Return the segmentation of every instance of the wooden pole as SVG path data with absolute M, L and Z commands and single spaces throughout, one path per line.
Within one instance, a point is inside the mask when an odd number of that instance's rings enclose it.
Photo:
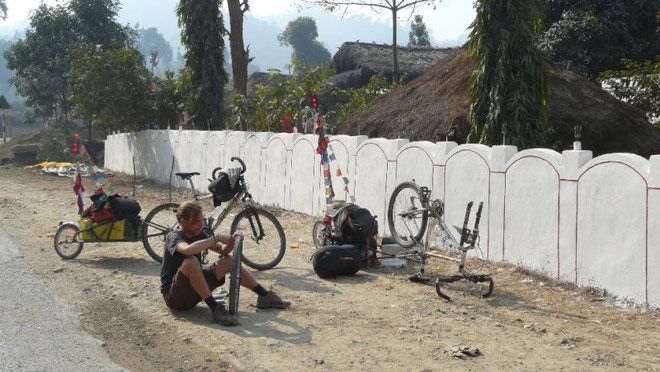
M 172 155 L 171 172 L 170 170 L 169 181 L 169 202 L 172 202 L 172 178 L 174 166 L 175 157 L 173 156 Z
M 132 157 L 133 167 L 133 194 L 131 195 L 135 196 L 136 192 L 136 171 L 135 160 L 135 156 Z

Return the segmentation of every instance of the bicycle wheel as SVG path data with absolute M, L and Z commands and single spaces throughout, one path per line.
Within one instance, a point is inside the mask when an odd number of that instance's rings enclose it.
M 162 256 L 155 252 L 164 252 L 164 245 L 165 239 L 168 233 L 179 229 L 180 227 L 175 214 L 175 210 L 179 207 L 179 203 L 164 203 L 151 210 L 143 222 L 142 231 L 142 241 L 145 249 L 152 258 L 159 263 L 162 262 Z
M 393 192 L 388 205 L 388 226 L 393 239 L 403 247 L 408 248 L 421 240 L 426 229 L 428 220 L 428 211 L 422 206 L 422 195 L 419 186 L 413 182 L 404 182 L 397 186 Z
M 231 315 L 237 315 L 238 311 L 239 297 L 240 292 L 241 272 L 242 260 L 241 260 L 243 241 L 244 238 L 240 236 L 236 238 L 232 256 L 231 264 L 228 306 L 229 306 L 228 311 Z
M 270 213 L 262 209 L 249 207 L 237 214 L 233 221 L 230 229 L 230 233 L 239 232 L 243 233 L 244 237 L 242 251 L 242 259 L 245 264 L 250 267 L 257 270 L 266 270 L 275 267 L 282 259 L 285 253 L 286 245 L 286 240 L 283 228 L 277 219 Z
M 67 260 L 72 259 L 79 255 L 83 247 L 83 242 L 78 240 L 78 233 L 79 229 L 77 225 L 73 223 L 65 223 L 60 225 L 54 237 L 54 247 L 57 254 L 62 258 Z
M 325 234 L 326 225 L 320 220 L 314 223 L 312 231 L 312 238 L 314 245 L 316 249 L 320 249 L 327 244 L 327 240 Z

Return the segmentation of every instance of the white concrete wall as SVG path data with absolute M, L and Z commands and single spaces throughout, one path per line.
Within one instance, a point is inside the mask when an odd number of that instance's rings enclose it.
M 399 183 L 413 179 L 419 184 L 432 188 L 432 197 L 445 200 L 448 225 L 462 225 L 466 203 L 474 200 L 471 222 L 479 202 L 484 202 L 481 226 L 481 248 L 488 259 L 512 262 L 576 284 L 602 287 L 618 295 L 660 307 L 660 155 L 647 159 L 630 154 L 609 154 L 593 159 L 590 151 L 566 151 L 562 154 L 546 149 L 518 151 L 512 146 L 457 145 L 450 142 L 431 143 L 344 136 L 333 136 L 330 141 L 343 175 L 350 179 L 348 196 L 333 162 L 331 169 L 337 199 L 348 200 L 352 197 L 378 217 L 381 233 L 387 233 L 386 209 L 390 194 Z M 320 156 L 316 153 L 317 137 L 306 135 L 218 131 L 150 130 L 134 134 L 113 134 L 106 141 L 105 167 L 111 170 L 133 174 L 133 156 L 138 175 L 167 183 L 173 155 L 175 171 L 200 171 L 203 175 L 194 179 L 197 189 L 204 191 L 213 168 L 230 166 L 230 157 L 239 156 L 247 163 L 246 179 L 257 202 L 319 216 L 324 214 L 325 200 Z M 174 179 L 175 186 L 188 186 Z

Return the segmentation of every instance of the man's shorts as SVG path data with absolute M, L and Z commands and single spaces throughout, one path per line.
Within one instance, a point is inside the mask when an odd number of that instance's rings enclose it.
M 180 267 L 174 277 L 168 293 L 163 295 L 166 305 L 171 308 L 179 310 L 186 310 L 195 307 L 202 299 L 194 290 L 188 278 L 182 273 L 181 268 Z M 223 285 L 225 281 L 224 275 L 220 280 L 216 279 L 215 269 L 217 262 L 215 262 L 210 265 L 202 268 L 203 273 L 207 283 L 211 291 Z

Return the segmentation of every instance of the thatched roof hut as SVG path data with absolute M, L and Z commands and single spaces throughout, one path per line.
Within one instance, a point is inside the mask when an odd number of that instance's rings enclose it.
M 335 69 L 337 74 L 328 80 L 343 89 L 361 87 L 367 84 L 373 75 L 382 72 L 391 80 L 392 70 L 392 45 L 354 42 L 344 42 L 333 58 L 330 67 Z M 455 48 L 409 47 L 399 46 L 397 55 L 400 74 L 406 74 L 409 80 L 417 78 L 440 59 L 455 50 Z
M 247 84 L 247 92 L 249 97 L 255 97 L 256 93 L 256 84 L 264 85 L 268 85 L 270 77 L 271 77 L 271 73 L 261 72 L 255 72 L 249 76 Z M 289 79 L 291 75 L 276 73 L 278 75 L 284 80 Z
M 469 131 L 467 115 L 469 105 L 468 80 L 473 68 L 466 49 L 462 48 L 443 58 L 419 78 L 389 93 L 377 98 L 368 106 L 338 125 L 337 133 L 354 135 L 361 134 L 371 137 L 404 138 L 415 140 L 443 141 L 452 126 L 456 128 L 455 142 L 464 143 Z M 582 138 L 583 148 L 593 151 L 595 156 L 603 153 L 618 152 L 635 153 L 645 157 L 660 153 L 660 130 L 654 127 L 640 110 L 615 98 L 593 83 L 558 66 L 551 68 L 550 93 L 547 121 L 558 126 L 562 149 L 570 148 L 574 138 L 574 124 L 582 124 Z

